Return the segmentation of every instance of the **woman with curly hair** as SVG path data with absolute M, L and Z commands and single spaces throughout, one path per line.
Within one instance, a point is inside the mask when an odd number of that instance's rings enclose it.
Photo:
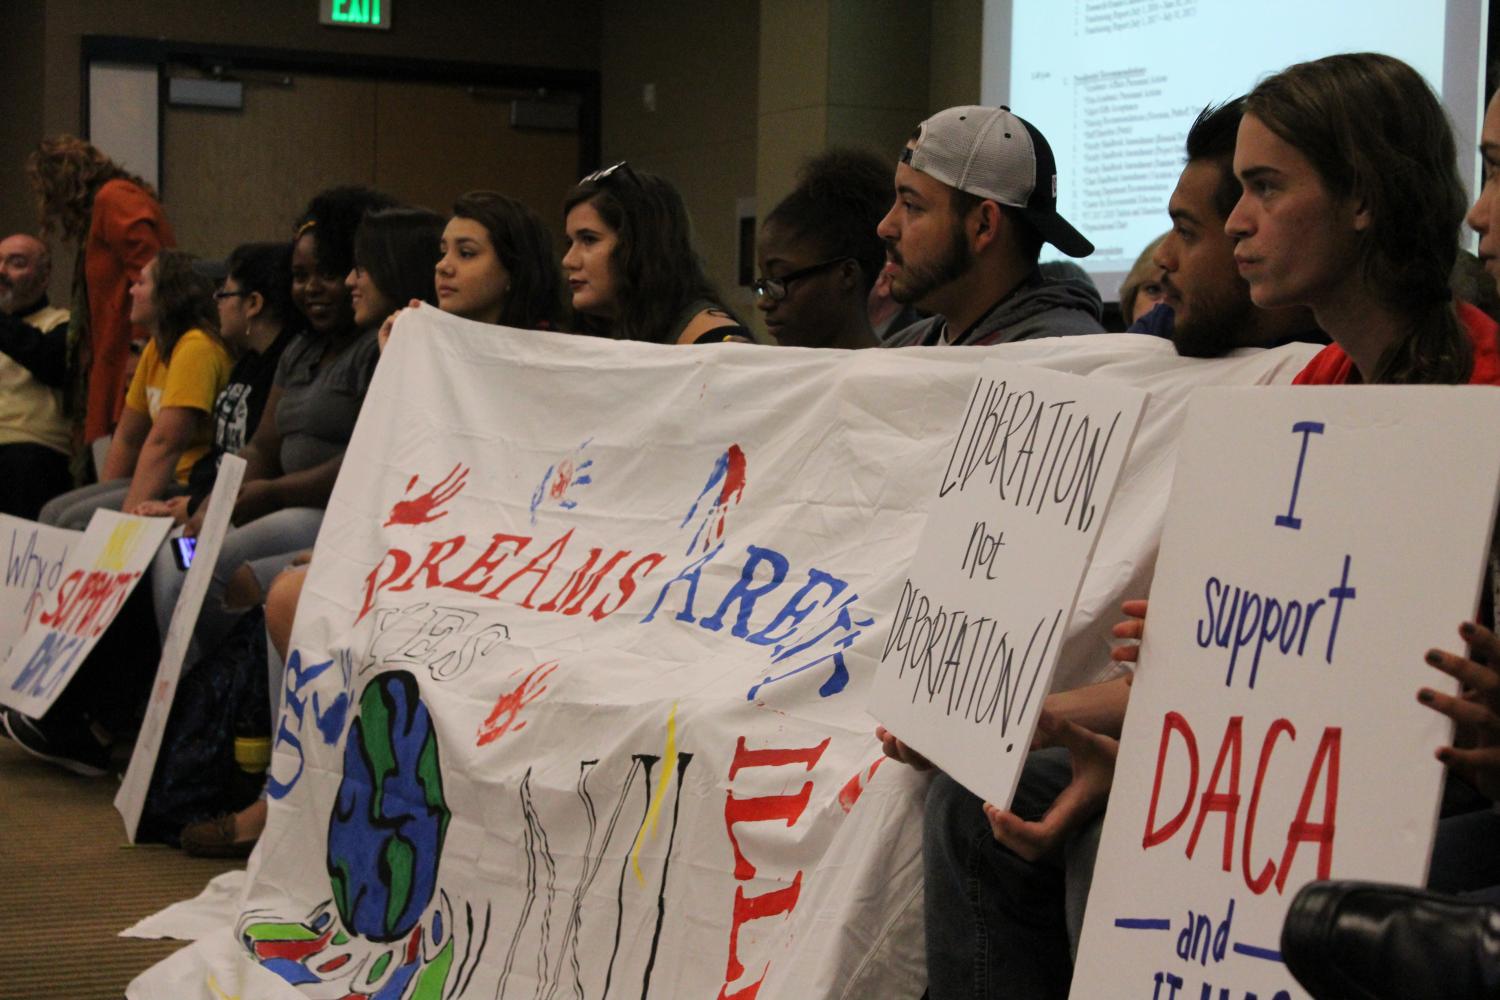
M 72 316 L 68 335 L 70 379 L 69 408 L 82 423 L 84 444 L 106 436 L 113 431 L 124 406 L 132 349 L 141 350 L 149 332 L 130 321 L 130 287 L 162 249 L 175 245 L 175 237 L 152 187 L 86 141 L 67 134 L 44 139 L 28 157 L 25 170 L 37 204 L 41 226 L 80 248 L 73 279 Z

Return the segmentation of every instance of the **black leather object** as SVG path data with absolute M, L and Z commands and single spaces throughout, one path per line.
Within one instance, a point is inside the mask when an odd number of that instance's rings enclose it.
M 1300 984 L 1319 1000 L 1500 1000 L 1500 909 L 1407 887 L 1348 881 L 1309 882 L 1295 897 L 1282 930 L 1281 945 L 1284 962 Z

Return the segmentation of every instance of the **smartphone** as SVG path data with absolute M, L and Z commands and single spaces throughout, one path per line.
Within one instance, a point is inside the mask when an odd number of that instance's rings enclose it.
M 176 564 L 180 570 L 186 571 L 192 563 L 196 547 L 196 537 L 180 537 L 171 539 L 171 546 Z

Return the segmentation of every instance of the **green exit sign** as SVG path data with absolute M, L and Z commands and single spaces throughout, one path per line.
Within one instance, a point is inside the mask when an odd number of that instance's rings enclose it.
M 390 30 L 393 0 L 320 0 L 320 23 L 333 26 Z

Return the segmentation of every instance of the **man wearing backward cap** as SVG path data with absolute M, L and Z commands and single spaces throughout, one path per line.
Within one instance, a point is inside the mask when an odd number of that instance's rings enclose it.
M 1036 265 L 1042 244 L 1048 242 L 1073 258 L 1092 254 L 1094 246 L 1056 212 L 1057 169 L 1049 144 L 1037 129 L 1005 108 L 967 106 L 947 109 L 923 122 L 906 145 L 895 173 L 896 202 L 876 230 L 887 244 L 892 298 L 934 314 L 891 337 L 889 346 L 986 345 L 1030 338 L 1102 332 L 1100 297 L 1091 283 L 1076 279 L 1044 280 Z

